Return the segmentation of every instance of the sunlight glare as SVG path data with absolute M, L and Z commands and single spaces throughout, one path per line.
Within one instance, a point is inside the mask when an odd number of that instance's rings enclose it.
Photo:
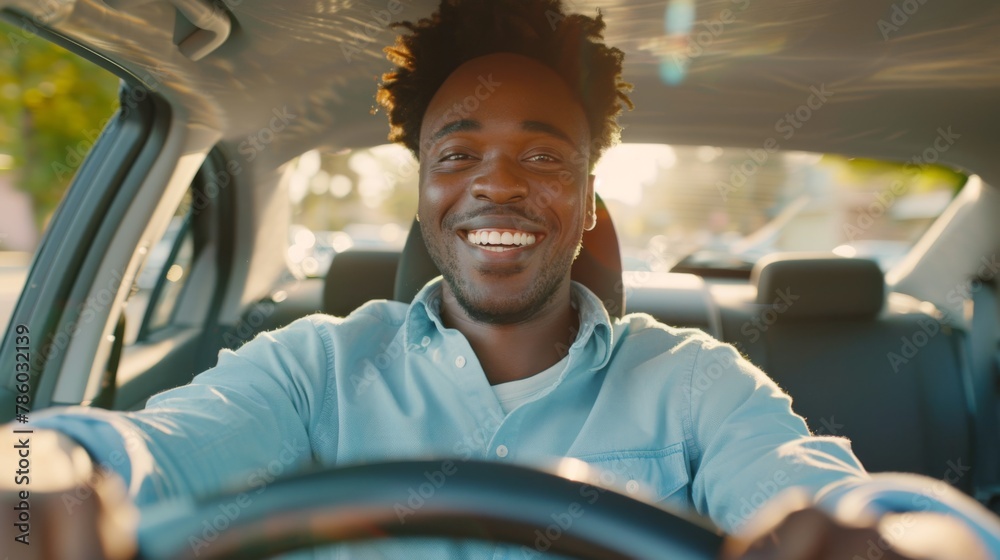
M 611 149 L 602 156 L 595 169 L 597 180 L 595 188 L 600 196 L 607 200 L 613 199 L 635 207 L 641 203 L 645 184 L 651 181 L 657 176 L 659 169 L 671 169 L 677 162 L 676 154 L 672 146 L 661 144 L 621 144 Z

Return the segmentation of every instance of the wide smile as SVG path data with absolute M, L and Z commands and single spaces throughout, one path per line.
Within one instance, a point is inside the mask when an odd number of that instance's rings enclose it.
M 540 241 L 543 235 L 521 230 L 511 229 L 484 228 L 482 229 L 468 230 L 461 233 L 468 243 L 480 249 L 498 253 L 530 248 Z

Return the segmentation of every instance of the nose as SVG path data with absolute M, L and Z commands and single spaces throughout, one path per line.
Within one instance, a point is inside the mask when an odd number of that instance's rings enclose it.
M 512 161 L 506 157 L 497 157 L 487 165 L 481 167 L 482 172 L 474 178 L 471 189 L 471 195 L 479 200 L 488 201 L 498 204 L 504 204 L 516 202 L 526 199 L 528 195 L 528 183 L 527 178 L 523 176 L 516 161 Z

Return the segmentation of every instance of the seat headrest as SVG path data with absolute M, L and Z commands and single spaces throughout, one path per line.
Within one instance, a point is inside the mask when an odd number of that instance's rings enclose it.
M 596 207 L 597 220 L 595 228 L 584 232 L 581 251 L 572 266 L 571 278 L 587 287 L 601 299 L 611 317 L 621 317 L 625 311 L 624 289 L 622 282 L 622 262 L 618 238 L 608 210 L 602 200 L 598 196 Z M 427 282 L 441 274 L 428 253 L 418 222 L 414 220 L 401 256 L 395 282 L 395 300 L 410 303 L 418 292 Z
M 379 250 L 349 250 L 335 255 L 326 276 L 323 294 L 323 312 L 337 316 L 346 316 L 369 300 L 376 299 L 390 299 L 393 294 L 395 276 L 400 255 L 397 251 Z
M 751 282 L 757 286 L 756 304 L 780 306 L 782 315 L 791 318 L 872 318 L 881 311 L 885 300 L 885 288 L 884 275 L 878 264 L 874 260 L 855 258 L 845 258 L 826 253 L 780 253 L 765 257 L 755 264 L 751 276 Z

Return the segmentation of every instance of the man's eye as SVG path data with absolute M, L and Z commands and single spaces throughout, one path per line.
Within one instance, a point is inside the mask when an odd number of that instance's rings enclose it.
M 458 161 L 467 159 L 471 159 L 469 155 L 464 153 L 449 153 L 441 157 L 439 161 L 443 162 L 448 161 Z
M 560 161 L 555 157 L 548 154 L 535 154 L 527 158 L 527 161 L 533 162 L 550 163 L 554 163 Z

